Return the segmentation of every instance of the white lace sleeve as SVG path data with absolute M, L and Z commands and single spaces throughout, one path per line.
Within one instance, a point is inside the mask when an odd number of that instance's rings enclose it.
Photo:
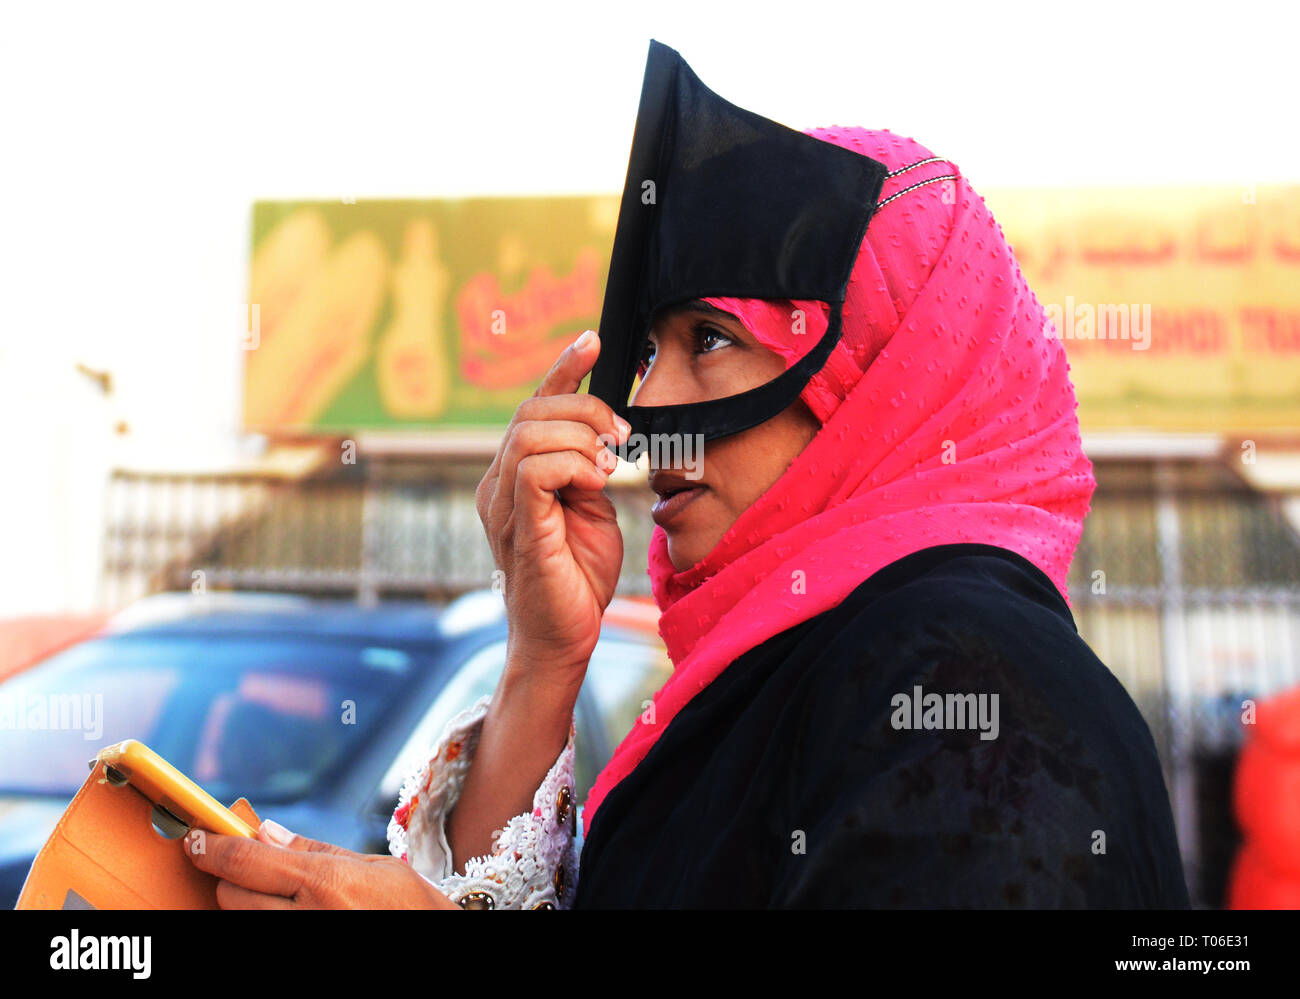
M 569 908 L 575 891 L 577 874 L 576 821 L 577 804 L 574 798 L 574 730 L 571 724 L 568 742 L 534 795 L 532 812 L 514 816 L 497 836 L 493 853 L 468 860 L 464 874 L 454 874 L 451 848 L 446 838 L 445 821 L 455 804 L 475 750 L 491 697 L 487 694 L 448 722 L 430 760 L 405 779 L 388 831 L 390 853 L 405 860 L 440 891 L 466 908 L 525 909 Z

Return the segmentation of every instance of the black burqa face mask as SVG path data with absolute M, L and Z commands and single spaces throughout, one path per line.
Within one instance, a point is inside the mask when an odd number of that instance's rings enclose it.
M 841 333 L 842 309 L 848 282 L 887 172 L 884 163 L 809 136 L 731 104 L 706 88 L 675 49 L 651 40 L 599 327 L 602 346 L 587 389 L 630 423 L 633 434 L 626 445 L 609 445 L 620 458 L 634 461 L 650 440 L 702 442 L 734 434 L 763 422 L 788 407 L 827 360 Z M 822 301 L 831 307 L 825 334 L 789 368 L 766 383 L 737 394 L 694 403 L 648 407 L 628 405 L 653 319 L 663 307 L 707 297 Z

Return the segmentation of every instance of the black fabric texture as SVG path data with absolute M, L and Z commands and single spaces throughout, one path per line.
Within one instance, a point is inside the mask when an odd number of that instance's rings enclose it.
M 1126 690 L 1079 636 L 1069 609 L 1046 575 L 1018 554 L 984 544 L 951 544 L 918 551 L 876 572 L 836 607 L 775 636 L 741 656 L 675 716 L 638 767 L 611 791 L 594 817 L 580 856 L 576 908 L 1185 908 L 1189 905 L 1167 792 L 1150 730 Z M 998 737 L 984 740 L 977 729 L 899 729 L 896 694 L 926 692 L 998 694 Z
M 633 435 L 698 435 L 703 442 L 749 429 L 787 408 L 826 361 L 841 333 L 842 308 L 852 270 L 887 172 L 885 165 L 862 154 L 822 141 L 731 104 L 705 87 L 675 49 L 651 40 L 599 326 L 602 346 L 587 389 L 630 422 Z M 831 305 L 829 328 L 807 355 L 770 382 L 736 395 L 693 403 L 652 407 L 627 405 L 654 314 L 663 307 L 697 298 L 718 297 L 813 300 Z M 645 442 L 608 446 L 623 459 L 635 461 Z

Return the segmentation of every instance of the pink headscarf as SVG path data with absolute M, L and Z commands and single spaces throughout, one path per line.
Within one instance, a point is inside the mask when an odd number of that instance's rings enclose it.
M 827 362 L 800 394 L 823 426 L 780 478 L 739 517 L 709 554 L 684 572 L 673 569 L 663 528 L 652 531 L 648 570 L 661 615 L 660 631 L 676 670 L 655 696 L 652 723 L 639 718 L 593 786 L 584 809 L 585 829 L 608 792 L 639 763 L 678 711 L 744 651 L 838 604 L 874 572 L 919 549 L 947 543 L 978 542 L 1010 549 L 1042 569 L 1068 601 L 1066 577 L 1096 483 L 1081 444 L 1069 367 L 1061 342 L 1049 333 L 1047 314 L 1028 286 L 997 222 L 964 177 L 921 183 L 960 171 L 914 141 L 885 131 L 831 127 L 805 133 L 878 159 L 890 169 L 879 208 L 870 223 L 847 288 L 842 336 Z M 823 303 L 708 297 L 708 303 L 736 315 L 758 340 L 793 364 L 827 329 L 830 309 Z M 795 333 L 792 310 L 803 309 L 807 329 Z

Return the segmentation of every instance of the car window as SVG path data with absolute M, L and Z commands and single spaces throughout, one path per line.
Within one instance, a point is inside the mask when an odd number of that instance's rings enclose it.
M 610 751 L 619 744 L 631 729 L 638 715 L 643 712 L 672 673 L 672 665 L 664 648 L 657 642 L 602 638 L 593 654 L 584 684 L 592 696 L 603 723 L 606 740 Z
M 635 719 L 672 672 L 671 662 L 660 644 L 603 636 L 592 655 L 584 685 L 583 700 L 579 700 L 575 776 L 577 797 L 581 801 L 614 748 L 630 730 Z M 449 720 L 484 695 L 493 693 L 504 666 L 507 644 L 502 640 L 481 649 L 465 661 L 435 699 L 383 777 L 377 790 L 375 807 L 378 812 L 390 811 L 396 802 L 402 780 L 426 762 Z M 591 723 L 601 725 L 599 740 L 583 730 Z
M 493 693 L 504 667 L 507 643 L 499 641 L 485 647 L 471 655 L 444 686 L 414 729 L 381 781 L 378 792 L 381 811 L 390 802 L 395 804 L 403 779 L 428 760 L 430 753 L 440 738 L 448 721 L 482 697 Z
M 128 738 L 142 741 L 221 801 L 244 796 L 255 802 L 289 801 L 309 793 L 385 716 L 409 684 L 415 660 L 403 650 L 303 636 L 210 636 L 155 634 L 92 640 L 65 651 L 0 685 L 0 792 L 71 796 L 84 781 L 88 761 L 103 747 Z

